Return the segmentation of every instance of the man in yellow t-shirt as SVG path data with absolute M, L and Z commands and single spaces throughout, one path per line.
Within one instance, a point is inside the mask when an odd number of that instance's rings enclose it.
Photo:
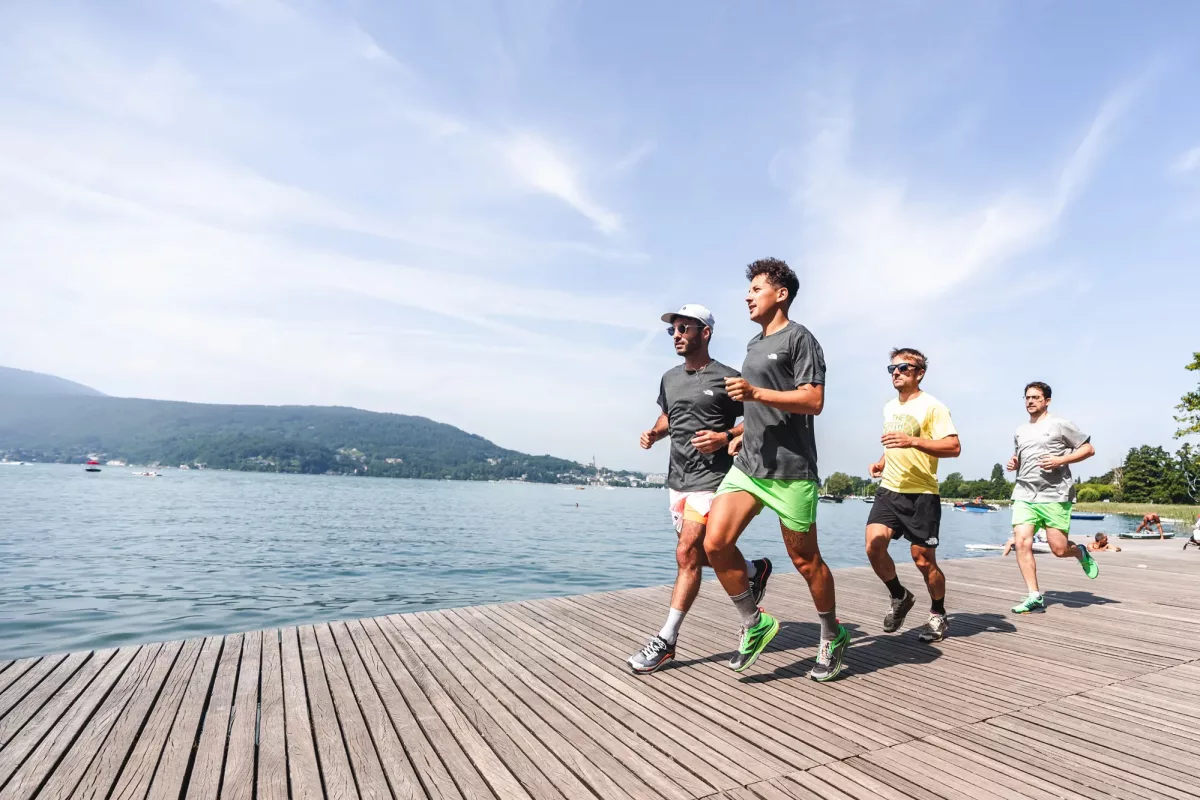
M 919 634 L 920 641 L 929 643 L 943 640 L 948 630 L 945 607 L 945 579 L 934 557 L 939 540 L 941 510 L 937 472 L 939 458 L 957 457 L 961 450 L 959 438 L 947 407 L 919 388 L 927 369 L 927 359 L 920 351 L 910 348 L 893 349 L 888 371 L 898 396 L 884 406 L 883 458 L 868 467 L 872 478 L 883 477 L 866 525 L 866 551 L 875 572 L 887 587 L 892 601 L 883 623 L 884 632 L 896 632 L 915 603 L 915 596 L 901 585 L 887 547 L 892 539 L 907 538 L 913 560 L 925 579 L 932 603 L 929 619 Z

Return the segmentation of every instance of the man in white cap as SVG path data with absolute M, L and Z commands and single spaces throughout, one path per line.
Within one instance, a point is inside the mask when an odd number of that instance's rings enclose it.
M 740 376 L 737 371 L 712 359 L 708 350 L 715 320 L 708 309 L 697 304 L 689 304 L 663 315 L 678 355 L 683 356 L 683 363 L 667 371 L 662 377 L 658 399 L 660 413 L 653 427 L 641 434 L 640 447 L 647 449 L 669 434 L 671 447 L 667 482 L 672 516 L 677 536 L 676 558 L 678 569 L 666 625 L 626 662 L 634 673 L 649 674 L 666 665 L 674 656 L 679 629 L 700 588 L 702 568 L 709 565 L 703 545 L 708 513 L 716 490 L 734 462 L 728 444 L 743 431 L 737 420 L 742 414 L 742 404 L 730 398 L 725 388 L 725 379 Z M 762 599 L 771 570 L 771 563 L 765 558 L 746 563 L 755 598 Z

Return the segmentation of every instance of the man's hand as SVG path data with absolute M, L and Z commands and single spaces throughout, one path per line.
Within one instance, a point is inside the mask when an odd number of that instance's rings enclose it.
M 880 478 L 883 474 L 885 467 L 885 461 L 881 460 L 881 461 L 873 463 L 868 467 L 869 478 Z
M 744 378 L 738 377 L 725 378 L 725 389 L 732 400 L 739 402 L 751 402 L 755 401 L 756 397 L 757 388 L 748 383 Z
M 658 436 L 655 430 L 651 429 L 642 433 L 640 437 L 640 445 L 642 449 L 650 449 L 657 440 Z
M 730 443 L 726 434 L 722 432 L 717 432 L 706 430 L 697 431 L 690 443 L 700 452 L 706 454 L 710 454 L 718 451 L 726 446 Z
M 1039 461 L 1040 468 L 1044 471 L 1052 471 L 1062 466 L 1065 462 L 1063 459 L 1047 455 L 1042 457 Z
M 729 455 L 736 456 L 740 451 L 743 441 L 743 435 L 738 435 L 729 442 L 728 449 Z
M 1007 471 L 1016 471 L 1018 467 L 1018 458 L 1016 454 L 1014 454 L 1007 463 L 1006 467 Z
M 881 438 L 881 442 L 885 448 L 891 449 L 906 448 L 910 448 L 914 447 L 918 439 L 909 435 L 899 432 L 887 432 Z

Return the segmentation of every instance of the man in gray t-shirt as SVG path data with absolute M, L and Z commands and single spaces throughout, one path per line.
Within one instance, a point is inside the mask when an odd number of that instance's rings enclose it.
M 738 648 L 728 665 L 739 673 L 751 667 L 779 630 L 779 621 L 758 607 L 743 567 L 744 561 L 736 542 L 753 518 L 766 506 L 776 513 L 790 558 L 807 583 L 822 626 L 818 654 L 809 677 L 820 682 L 833 679 L 839 672 L 850 635 L 836 618 L 834 578 L 820 553 L 815 525 L 818 475 L 813 423 L 824 407 L 825 367 L 822 349 L 810 331 L 789 319 L 789 310 L 799 290 L 799 278 L 785 262 L 770 257 L 749 264 L 746 275 L 750 283 L 746 298 L 750 319 L 761 326 L 761 333 L 750 341 L 740 377 L 726 379 L 726 387 L 732 398 L 745 403 L 745 431 L 735 463 L 717 491 L 705 544 L 706 553 L 741 620 L 743 632 Z
M 710 358 L 709 347 L 714 321 L 708 309 L 695 303 L 662 316 L 683 363 L 665 372 L 660 383 L 658 399 L 660 414 L 653 427 L 642 434 L 640 444 L 645 449 L 669 435 L 671 443 L 667 483 L 671 513 L 678 539 L 676 553 L 678 569 L 667 623 L 645 646 L 626 661 L 636 674 L 649 674 L 663 667 L 673 658 L 679 630 L 698 593 L 704 566 L 708 564 L 703 547 L 708 515 L 714 494 L 734 461 L 729 449 L 731 441 L 743 431 L 737 420 L 743 413 L 742 403 L 731 398 L 726 388 L 726 379 L 739 376 L 737 371 Z M 771 570 L 770 560 L 759 559 L 745 563 L 756 597 L 762 598 Z
M 1053 554 L 1058 557 L 1072 557 L 1078 559 L 1088 577 L 1094 579 L 1098 574 L 1098 565 L 1085 548 L 1069 541 L 1073 485 L 1069 465 L 1091 457 L 1095 452 L 1089 437 L 1070 421 L 1049 414 L 1051 388 L 1043 382 L 1032 382 L 1025 387 L 1025 402 L 1030 421 L 1018 427 L 1014 440 L 1014 453 L 1007 465 L 1008 470 L 1018 472 L 1013 493 L 1013 534 L 1019 565 L 1029 591 L 1027 598 L 1012 608 L 1013 613 L 1040 613 L 1046 609 L 1039 587 L 1032 546 L 1037 529 L 1043 529 Z

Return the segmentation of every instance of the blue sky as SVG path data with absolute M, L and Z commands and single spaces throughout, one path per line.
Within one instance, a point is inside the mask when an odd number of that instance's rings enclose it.
M 1200 7 L 1193 3 L 1011 2 L 726 4 L 293 2 L 282 0 L 184 0 L 174 3 L 6 3 L 0 15 L 0 364 L 59 374 L 114 394 L 216 402 L 341 404 L 434 417 L 516 449 L 661 471 L 667 450 L 638 451 L 637 434 L 654 420 L 658 376 L 676 361 L 658 315 L 687 301 L 707 304 L 716 314 L 715 356 L 736 367 L 755 328 L 745 317 L 743 265 L 766 254 L 788 259 L 803 279 L 795 315 L 822 341 L 830 370 L 826 410 L 817 427 L 822 469 L 863 473 L 879 451 L 880 408 L 892 392 L 883 369 L 891 345 L 919 346 L 932 360 L 925 387 L 950 406 L 965 444 L 962 459 L 942 467 L 980 476 L 1008 454 L 1025 381 L 1043 379 L 1055 388 L 1054 409 L 1093 433 L 1098 455 L 1082 474 L 1102 473 L 1135 444 L 1170 444 L 1172 407 L 1196 379 L 1182 369 L 1195 349 L 1200 215 Z

